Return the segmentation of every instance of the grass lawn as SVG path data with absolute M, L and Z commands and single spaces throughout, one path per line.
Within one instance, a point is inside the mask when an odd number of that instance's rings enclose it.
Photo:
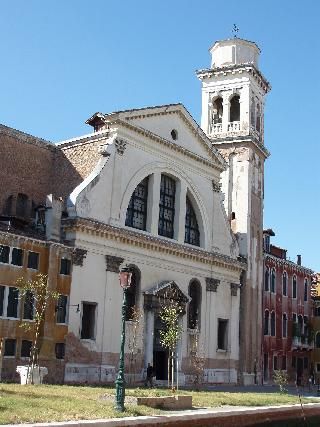
M 22 423 L 29 422 L 43 422 L 88 419 L 109 418 L 123 416 L 160 414 L 161 410 L 156 410 L 142 406 L 136 406 L 135 397 L 140 396 L 154 396 L 169 395 L 170 391 L 162 389 L 152 389 L 134 388 L 126 390 L 126 409 L 125 413 L 119 413 L 114 410 L 114 389 L 109 387 L 99 387 L 40 385 L 0 384 L 0 424 Z M 278 393 L 239 393 L 178 391 L 182 394 L 192 394 L 194 407 L 217 407 L 225 405 L 244 406 L 252 406 L 294 404 L 299 403 L 297 397 Z M 305 402 L 312 402 L 312 399 L 305 399 Z

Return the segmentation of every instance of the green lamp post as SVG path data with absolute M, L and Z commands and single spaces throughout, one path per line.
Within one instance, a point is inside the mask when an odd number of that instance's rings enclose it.
M 127 290 L 130 286 L 131 282 L 132 273 L 129 268 L 126 266 L 120 270 L 119 275 L 120 285 L 123 289 L 122 315 L 121 343 L 120 347 L 119 366 L 118 374 L 115 382 L 116 388 L 116 404 L 115 406 L 116 410 L 123 412 L 124 411 L 125 391 L 124 366 L 124 358 L 125 336 L 125 323 L 126 317 L 127 295 Z

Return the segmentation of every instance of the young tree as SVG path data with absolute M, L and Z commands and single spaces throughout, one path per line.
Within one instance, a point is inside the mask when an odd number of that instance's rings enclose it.
M 34 384 L 34 372 L 37 367 L 40 376 L 40 368 L 38 362 L 38 358 L 40 350 L 39 340 L 42 326 L 45 319 L 45 316 L 48 305 L 56 302 L 59 297 L 57 292 L 48 289 L 48 279 L 47 275 L 38 273 L 33 280 L 26 280 L 20 277 L 17 281 L 20 297 L 24 303 L 24 307 L 31 307 L 32 313 L 32 322 L 22 322 L 20 326 L 25 330 L 32 332 L 32 345 L 30 353 L 30 359 L 28 368 L 27 381 L 31 380 L 31 384 Z
M 199 333 L 198 328 L 193 336 L 192 335 L 193 340 L 192 347 L 190 353 L 190 359 L 191 371 L 193 375 L 193 382 L 195 386 L 196 390 L 199 390 L 204 379 L 204 373 L 205 361 L 206 361 L 203 349 L 201 347 L 199 341 Z
M 177 344 L 181 336 L 182 332 L 182 328 L 179 322 L 179 319 L 183 312 L 182 307 L 180 303 L 175 297 L 174 292 L 169 292 L 171 293 L 166 294 L 162 301 L 161 305 L 161 309 L 159 315 L 165 326 L 164 330 L 160 331 L 160 341 L 163 347 L 167 348 L 169 352 L 168 365 L 168 388 L 169 384 L 170 370 L 171 372 L 171 387 L 174 391 L 174 362 L 176 358 L 176 350 Z M 178 371 L 177 374 L 178 377 Z

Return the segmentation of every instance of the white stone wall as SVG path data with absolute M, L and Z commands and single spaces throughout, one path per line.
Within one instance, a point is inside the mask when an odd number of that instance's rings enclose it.
M 80 340 L 82 302 L 97 303 L 95 334 L 95 340 L 81 340 L 82 344 L 92 352 L 114 354 L 119 353 L 122 294 L 117 273 L 106 270 L 105 255 L 121 257 L 125 263 L 136 266 L 141 271 L 141 278 L 138 305 L 143 310 L 143 293 L 163 281 L 174 281 L 184 294 L 188 296 L 188 287 L 192 279 L 198 279 L 201 284 L 202 292 L 200 341 L 206 357 L 211 360 L 237 362 L 239 357 L 238 329 L 240 292 L 235 296 L 231 296 L 230 283 L 239 283 L 240 267 L 232 267 L 232 258 L 236 264 L 238 248 L 233 236 L 224 210 L 222 194 L 213 189 L 212 181 L 219 182 L 220 176 L 219 169 L 223 168 L 221 160 L 208 153 L 205 142 L 200 140 L 180 118 L 171 116 L 136 121 L 140 127 L 144 125 L 150 130 L 164 136 L 174 128 L 178 133 L 178 143 L 205 160 L 201 162 L 196 158 L 163 145 L 159 141 L 120 126 L 105 143 L 105 149 L 110 155 L 101 160 L 95 171 L 73 194 L 70 200 L 69 212 L 71 216 L 87 218 L 125 230 L 138 232 L 143 236 L 151 236 L 159 238 L 159 245 L 165 243 L 170 247 L 171 242 L 179 243 L 187 252 L 186 256 L 173 255 L 165 250 L 150 249 L 147 245 L 127 243 L 119 239 L 108 239 L 98 233 L 89 233 L 86 229 L 67 232 L 67 238 L 74 240 L 75 246 L 87 251 L 82 266 L 74 266 L 70 299 L 69 330 Z M 174 239 L 168 239 L 157 235 L 158 227 L 160 179 L 162 173 L 168 174 L 176 179 L 176 214 Z M 230 257 L 230 264 L 217 262 L 203 263 L 200 258 L 189 256 L 188 252 L 198 248 L 184 243 L 185 199 L 188 193 L 197 215 L 201 236 L 199 249 Z M 125 227 L 125 215 L 130 198 L 135 188 L 145 176 L 149 176 L 149 198 L 147 230 L 142 232 Z M 152 358 L 153 341 L 153 329 L 146 313 L 142 319 L 137 351 L 143 355 L 145 364 Z M 228 319 L 228 351 L 217 351 L 217 338 L 218 318 Z M 182 317 L 183 334 L 179 347 L 180 361 L 188 357 L 187 326 L 187 314 Z M 84 376 L 86 368 L 70 364 L 66 378 L 74 380 L 78 371 L 80 379 Z M 206 278 L 214 278 L 220 281 L 216 292 L 206 292 Z M 116 142 L 119 138 L 126 143 L 123 154 L 117 151 Z M 93 366 L 88 375 L 95 378 L 99 369 Z M 71 307 L 80 303 L 80 314 Z M 234 373 L 224 374 L 223 378 L 234 378 Z M 127 321 L 127 334 L 133 329 Z M 107 363 L 109 376 L 111 367 Z

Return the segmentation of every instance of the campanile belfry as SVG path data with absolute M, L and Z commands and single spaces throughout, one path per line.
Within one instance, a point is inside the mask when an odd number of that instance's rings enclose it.
M 263 252 L 262 247 L 263 220 L 264 161 L 270 155 L 264 145 L 264 112 L 265 96 L 270 89 L 269 83 L 260 72 L 258 64 L 260 50 L 256 43 L 236 38 L 216 42 L 211 48 L 211 67 L 197 71 L 198 78 L 202 81 L 202 108 L 201 127 L 227 162 L 229 168 L 222 174 L 221 189 L 224 194 L 225 209 L 233 231 L 237 237 L 241 256 L 247 260 L 247 270 L 242 280 L 240 308 L 240 381 L 244 384 L 252 384 L 261 382 L 262 363 L 261 356 L 262 322 Z

